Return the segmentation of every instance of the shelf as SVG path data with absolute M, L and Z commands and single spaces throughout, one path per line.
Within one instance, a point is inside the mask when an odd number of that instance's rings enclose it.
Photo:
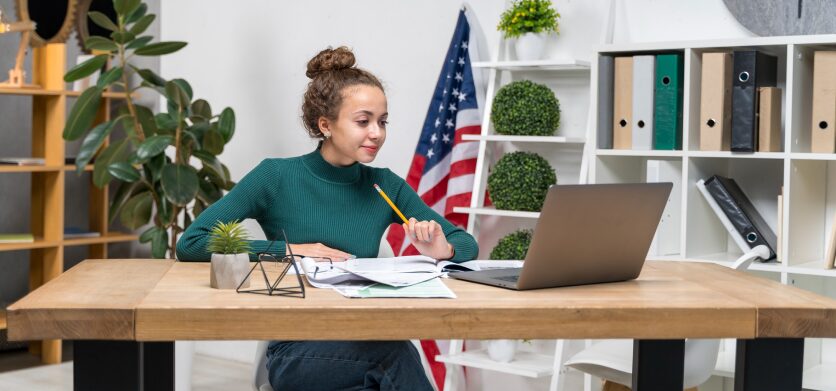
M 580 70 L 587 71 L 590 69 L 590 64 L 588 61 L 572 59 L 565 59 L 563 60 L 547 60 L 525 61 L 508 61 L 486 62 L 474 62 L 471 64 L 473 68 L 484 68 L 511 71 L 576 71 Z
M 71 97 L 79 97 L 83 91 L 57 90 L 49 90 L 41 88 L 20 88 L 0 87 L 0 95 L 17 95 L 40 96 L 59 96 L 63 95 Z M 104 92 L 102 96 L 106 98 L 111 98 L 120 99 L 125 97 L 124 92 Z M 134 97 L 138 96 L 135 92 Z
M 485 136 L 479 135 L 463 135 L 462 139 L 466 141 L 480 141 L 503 142 L 525 142 L 548 143 L 576 143 L 581 144 L 585 142 L 585 138 L 581 137 L 548 136 L 521 136 L 499 135 L 489 135 Z
M 104 236 L 94 237 L 77 238 L 64 240 L 63 243 L 66 246 L 74 246 L 109 243 L 137 241 L 139 237 L 138 235 L 116 232 L 111 232 Z
M 447 363 L 512 374 L 533 378 L 539 378 L 552 375 L 553 371 L 554 359 L 552 356 L 522 351 L 517 351 L 512 361 L 508 363 L 501 363 L 490 359 L 484 349 L 463 352 L 455 355 L 440 355 L 436 356 L 436 361 Z
M 828 277 L 836 277 L 836 269 L 825 269 L 823 266 L 823 260 L 818 260 L 795 265 L 787 266 L 786 270 L 788 273 L 808 275 L 812 275 Z
M 13 165 L 0 165 L 0 172 L 14 173 L 37 172 L 47 172 L 70 171 L 75 171 L 76 167 L 75 165 L 54 166 L 38 165 L 19 166 Z M 84 171 L 93 171 L 93 165 L 86 165 Z
M 460 213 L 464 213 L 478 215 L 487 215 L 511 217 L 532 218 L 539 218 L 540 213 L 538 212 L 515 211 L 505 210 L 500 210 L 490 207 L 475 208 L 465 207 L 455 207 L 453 212 Z
M 34 242 L 18 243 L 0 243 L 0 252 L 5 251 L 10 251 L 25 250 L 45 248 L 56 247 L 60 245 L 60 243 L 56 241 L 46 241 L 40 238 L 36 237 Z
M 829 161 L 836 160 L 836 154 L 812 153 L 790 153 L 791 159 L 798 160 L 814 160 Z
M 823 364 L 812 367 L 804 371 L 803 375 L 802 386 L 804 389 L 815 390 L 832 390 L 836 388 L 836 364 L 823 363 Z
M 681 157 L 685 155 L 682 150 L 639 150 L 617 149 L 597 149 L 596 154 L 600 156 L 625 156 L 648 157 Z
M 788 154 L 781 152 L 765 152 L 745 153 L 741 153 L 726 151 L 688 151 L 687 155 L 691 157 L 708 158 L 717 158 L 750 159 L 784 159 Z

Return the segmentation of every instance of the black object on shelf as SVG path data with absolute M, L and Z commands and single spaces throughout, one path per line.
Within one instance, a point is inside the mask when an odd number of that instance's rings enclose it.
M 715 175 L 704 182 L 706 188 L 735 228 L 744 239 L 751 249 L 759 245 L 766 245 L 769 249 L 770 255 L 767 261 L 775 258 L 777 238 L 775 234 L 748 198 L 733 179 Z
M 777 87 L 777 58 L 756 50 L 746 50 L 744 51 L 734 51 L 733 58 L 732 124 L 731 137 L 731 151 L 738 152 L 755 152 L 758 142 L 758 87 Z

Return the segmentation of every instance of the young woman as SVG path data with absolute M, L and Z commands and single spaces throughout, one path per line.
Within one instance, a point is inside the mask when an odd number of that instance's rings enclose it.
M 474 259 L 479 251 L 473 237 L 450 223 L 427 206 L 407 183 L 388 169 L 363 165 L 374 160 L 386 140 L 387 102 L 382 84 L 373 74 L 355 67 L 355 57 L 349 48 L 325 49 L 308 62 L 306 75 L 311 79 L 304 97 L 302 119 L 309 136 L 321 140 L 316 151 L 297 157 L 284 159 L 265 159 L 220 200 L 201 213 L 181 237 L 176 248 L 179 260 L 208 261 L 211 255 L 205 250 L 209 232 L 216 221 L 256 219 L 268 238 L 280 238 L 283 228 L 290 243 L 277 240 L 269 250 L 269 241 L 251 241 L 252 253 L 268 251 L 282 257 L 290 245 L 294 254 L 343 260 L 350 256 L 377 257 L 381 236 L 390 223 L 402 221 L 374 189 L 377 183 L 410 220 L 401 226 L 420 254 L 439 259 L 447 259 L 458 262 Z M 431 390 L 415 348 L 407 341 L 382 342 L 318 341 L 273 341 L 267 351 L 271 385 L 276 389 L 336 390 L 341 389 L 390 389 Z

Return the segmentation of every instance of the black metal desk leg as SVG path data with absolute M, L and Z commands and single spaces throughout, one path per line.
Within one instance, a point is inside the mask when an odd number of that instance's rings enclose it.
M 660 391 L 683 390 L 684 358 L 684 340 L 635 340 L 633 351 L 633 368 L 632 391 Z
M 106 391 L 115 390 L 148 391 L 174 391 L 174 342 L 95 341 L 93 341 L 75 341 L 73 350 L 74 362 L 74 391 Z
M 737 341 L 734 391 L 773 391 L 802 390 L 804 338 L 764 338 L 762 339 L 741 339 Z

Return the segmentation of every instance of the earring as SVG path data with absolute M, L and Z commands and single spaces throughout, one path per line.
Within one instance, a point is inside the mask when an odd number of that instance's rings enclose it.
M 323 135 L 326 139 L 331 137 L 331 133 L 329 132 L 323 132 Z

